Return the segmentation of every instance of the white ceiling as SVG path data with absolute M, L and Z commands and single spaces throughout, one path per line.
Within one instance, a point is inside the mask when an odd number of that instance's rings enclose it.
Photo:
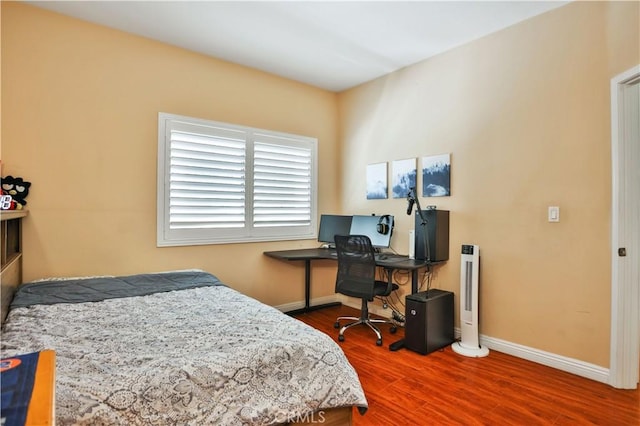
M 256 1 L 27 1 L 34 5 L 60 13 L 146 37 L 329 90 L 341 91 L 373 79 L 568 3 L 564 1 L 536 1 Z

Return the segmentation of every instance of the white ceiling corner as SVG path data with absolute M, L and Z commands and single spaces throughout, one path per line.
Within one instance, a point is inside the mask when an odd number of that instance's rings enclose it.
M 146 37 L 332 91 L 341 91 L 405 67 L 568 3 L 568 1 L 66 1 L 28 1 L 30 4 L 84 20 Z

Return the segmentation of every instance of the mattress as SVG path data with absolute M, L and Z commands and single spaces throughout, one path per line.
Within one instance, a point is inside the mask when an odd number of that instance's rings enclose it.
M 57 280 L 26 284 L 18 288 L 3 330 L 1 353 L 3 357 L 49 349 L 56 350 L 56 423 L 60 425 L 104 424 L 159 425 L 247 424 L 254 425 L 283 423 L 309 413 L 336 407 L 357 406 L 364 412 L 367 402 L 357 374 L 338 345 L 327 335 L 223 284 L 214 275 L 201 271 L 184 271 L 170 273 L 68 280 Z

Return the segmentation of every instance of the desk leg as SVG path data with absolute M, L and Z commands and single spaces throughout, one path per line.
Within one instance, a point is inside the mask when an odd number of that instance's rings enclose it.
M 412 286 L 412 294 L 414 294 L 418 292 L 419 288 L 418 277 L 419 279 L 419 270 L 415 269 L 414 268 L 411 272 Z
M 310 306 L 311 277 L 311 259 L 305 259 L 305 305 L 303 308 L 285 312 L 289 315 L 295 315 L 304 313 L 328 307 L 341 305 L 341 302 L 335 302 L 318 305 L 314 306 Z
M 417 269 L 411 270 L 412 290 L 412 294 L 417 293 L 419 288 L 418 284 L 419 272 Z M 397 341 L 390 344 L 389 349 L 391 351 L 396 351 L 405 347 L 405 339 L 401 339 Z
M 310 307 L 310 302 L 311 280 L 311 260 L 306 258 L 305 263 L 305 308 L 307 311 Z

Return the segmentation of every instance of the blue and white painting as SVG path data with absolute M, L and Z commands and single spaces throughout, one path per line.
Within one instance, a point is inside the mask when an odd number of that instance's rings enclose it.
M 416 179 L 417 171 L 415 158 L 411 159 L 403 160 L 395 160 L 392 164 L 392 174 L 393 178 L 392 183 L 392 188 L 393 198 L 406 198 L 411 187 L 416 187 Z
M 388 199 L 388 193 L 387 168 L 387 163 L 371 164 L 367 166 L 366 183 L 367 199 Z
M 422 159 L 422 167 L 423 197 L 429 197 L 450 196 L 450 154 L 439 155 L 424 157 Z

